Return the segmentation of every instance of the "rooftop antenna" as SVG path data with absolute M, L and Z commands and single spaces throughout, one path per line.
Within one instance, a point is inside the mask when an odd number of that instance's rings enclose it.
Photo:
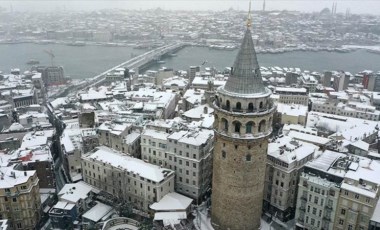
M 251 10 L 251 0 L 249 3 L 249 8 L 247 22 L 247 28 L 250 28 L 252 25 Z

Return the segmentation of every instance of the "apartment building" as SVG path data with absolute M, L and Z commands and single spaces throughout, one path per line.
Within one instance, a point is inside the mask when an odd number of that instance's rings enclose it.
M 36 171 L 19 171 L 14 169 L 12 165 L 8 167 L 1 167 L 0 174 L 1 172 L 0 187 L 0 219 L 8 219 L 8 224 L 11 229 L 18 229 L 31 230 L 35 229 L 41 218 L 41 201 L 38 182 L 39 182 Z
M 268 214 L 274 216 L 280 220 L 285 222 L 294 218 L 297 199 L 297 195 L 298 179 L 303 167 L 306 163 L 314 158 L 314 153 L 320 148 L 315 145 L 309 143 L 293 140 L 290 136 L 286 136 L 273 140 L 268 146 L 267 162 L 264 186 L 263 211 Z
M 333 230 L 339 197 L 340 191 L 340 185 L 345 173 L 346 161 L 343 159 L 347 156 L 345 154 L 329 151 L 325 151 L 322 155 L 312 161 L 307 163 L 304 168 L 304 172 L 300 176 L 298 187 L 297 205 L 295 218 L 296 224 L 296 229 L 318 229 Z
M 334 229 L 357 229 L 361 230 L 368 229 L 370 220 L 373 214 L 379 199 L 380 171 L 380 164 L 376 161 L 367 158 L 353 157 L 341 185 L 341 191 L 334 224 Z
M 279 101 L 280 103 L 289 104 L 298 104 L 307 106 L 308 104 L 308 100 L 309 96 L 306 88 L 290 88 L 280 87 L 276 87 L 275 90 L 275 94 L 279 95 Z
M 199 130 L 175 131 L 170 134 L 162 131 L 150 129 L 145 129 L 142 134 L 142 139 L 141 145 L 142 153 L 142 159 L 150 163 L 163 166 L 173 170 L 176 172 L 176 181 L 175 185 L 176 192 L 186 195 L 196 200 L 200 200 L 210 187 L 211 182 L 212 164 L 213 136 L 213 131 L 204 129 Z
M 83 177 L 85 182 L 105 192 L 122 201 L 128 202 L 138 209 L 145 211 L 149 211 L 149 205 L 160 200 L 164 196 L 168 193 L 174 192 L 174 171 L 154 165 L 126 155 L 120 152 L 105 146 L 101 146 L 82 156 Z
M 124 151 L 123 147 L 124 137 L 132 132 L 132 124 L 130 123 L 119 122 L 115 121 L 109 122 L 105 121 L 107 122 L 102 123 L 97 129 L 99 136 L 99 145 L 104 145 L 117 150 L 125 152 Z

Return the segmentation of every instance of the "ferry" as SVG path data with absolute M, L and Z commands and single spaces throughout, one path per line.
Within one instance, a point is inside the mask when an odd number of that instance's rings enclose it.
M 69 43 L 66 45 L 73 46 L 84 46 L 87 44 L 84 42 L 80 41 L 77 41 Z
M 25 64 L 32 65 L 36 65 L 41 63 L 37 60 L 32 59 L 30 60 Z

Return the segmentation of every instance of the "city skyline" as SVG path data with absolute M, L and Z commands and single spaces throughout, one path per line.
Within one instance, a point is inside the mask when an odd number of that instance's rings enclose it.
M 44 1 L 1 1 L 0 6 L 6 10 L 11 11 L 47 11 L 64 10 L 87 11 L 117 8 L 133 10 L 144 10 L 148 9 L 161 8 L 165 10 L 189 10 L 204 11 L 209 10 L 222 11 L 232 8 L 236 10 L 245 10 L 249 1 L 241 0 L 230 1 L 232 0 L 197 1 L 197 4 L 193 4 L 193 1 L 186 0 L 148 1 L 127 0 L 121 1 L 117 0 L 113 1 L 54 1 L 46 0 Z M 336 1 L 332 0 L 320 0 L 316 1 L 306 0 L 266 0 L 266 10 L 291 10 L 307 12 L 318 12 L 325 8 L 331 9 L 333 2 L 337 2 L 337 13 L 345 13 L 347 9 L 350 9 L 351 13 L 358 14 L 372 14 L 377 15 L 379 14 L 378 10 L 380 6 L 380 2 L 371 0 L 360 1 L 354 0 L 344 1 L 340 0 Z M 252 2 L 252 10 L 262 10 L 263 6 L 263 0 Z

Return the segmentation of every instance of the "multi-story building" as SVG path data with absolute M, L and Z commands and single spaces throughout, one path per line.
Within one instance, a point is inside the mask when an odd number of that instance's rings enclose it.
M 284 222 L 294 218 L 297 196 L 298 178 L 303 167 L 307 162 L 313 159 L 315 152 L 320 148 L 312 144 L 293 140 L 290 136 L 285 136 L 274 140 L 268 145 L 267 164 L 265 178 L 263 211 L 271 215 Z
M 56 85 L 65 84 L 66 82 L 66 80 L 64 76 L 64 72 L 63 67 L 53 66 L 49 66 L 47 67 L 38 67 L 37 70 L 39 72 L 42 74 L 42 79 L 45 85 Z
M 8 219 L 8 224 L 11 229 L 20 229 L 31 230 L 36 229 L 41 217 L 41 201 L 38 182 L 39 182 L 36 171 L 19 171 L 14 169 L 12 165 L 8 167 L 1 167 L 0 174 L 1 174 L 0 185 L 0 219 Z
M 174 171 L 154 165 L 132 157 L 125 155 L 120 152 L 104 146 L 101 146 L 82 156 L 83 177 L 85 182 L 105 192 L 122 201 L 128 202 L 134 207 L 143 211 L 148 211 L 150 204 L 158 201 L 168 193 L 174 192 Z
M 117 150 L 122 151 L 124 152 L 123 145 L 124 139 L 126 135 L 131 133 L 132 131 L 132 125 L 133 124 L 120 122 L 113 121 L 111 122 L 105 122 L 98 127 L 97 129 L 99 136 L 99 143 L 100 145 L 104 145 Z
M 285 84 L 289 86 L 293 84 L 296 84 L 298 80 L 298 78 L 301 76 L 297 73 L 293 72 L 287 72 L 285 78 Z
M 296 224 L 296 229 L 318 229 L 333 230 L 339 197 L 341 182 L 345 173 L 346 166 L 345 155 L 341 153 L 327 151 L 320 156 L 312 161 L 307 163 L 304 168 L 304 172 L 300 176 L 298 187 L 297 205 L 295 218 Z
M 299 104 L 307 106 L 308 104 L 308 97 L 309 99 L 308 93 L 306 88 L 290 88 L 280 87 L 276 87 L 275 92 L 275 93 L 279 95 L 279 101 L 280 103 L 289 104 Z
M 333 88 L 336 90 L 334 91 L 342 91 L 347 89 L 348 85 L 351 75 L 349 73 L 341 72 L 336 74 L 332 77 L 334 78 L 333 84 Z
M 296 222 L 299 229 L 370 229 L 370 220 L 378 220 L 378 215 L 375 211 L 379 198 L 379 191 L 378 187 L 380 183 L 379 174 L 380 166 L 378 162 L 364 157 L 350 156 L 340 153 L 329 151 L 325 151 L 322 155 L 307 164 L 303 173 L 300 178 L 297 206 Z
M 214 140 L 213 142 L 214 136 L 213 131 L 204 129 L 200 130 L 181 131 L 175 132 L 168 136 L 167 151 L 167 161 L 170 168 L 176 170 L 176 185 L 175 187 L 176 191 L 194 199 L 200 201 L 202 198 L 211 187 L 212 164 L 212 155 Z
M 48 146 L 42 146 L 26 149 L 19 149 L 15 151 L 10 159 L 10 163 L 17 162 L 22 162 L 22 164 L 18 164 L 15 168 L 18 170 L 35 170 L 39 179 L 40 177 L 39 184 L 39 188 L 56 188 L 55 180 L 54 165 L 52 156 L 50 150 Z
M 376 161 L 365 158 L 353 158 L 344 177 L 344 179 L 341 184 L 340 197 L 337 207 L 336 217 L 334 223 L 334 229 L 368 229 L 370 220 L 373 214 L 379 199 L 380 192 L 378 188 L 380 184 L 380 164 Z
M 262 204 L 266 165 L 265 161 L 268 145 L 268 138 L 272 131 L 272 118 L 275 108 L 270 97 L 271 91 L 263 85 L 262 78 L 255 51 L 250 28 L 252 22 L 249 18 L 243 40 L 231 71 L 231 75 L 224 86 L 218 88 L 213 104 L 215 121 L 214 123 L 215 141 L 213 157 L 212 201 L 211 212 L 211 221 L 214 229 L 258 229 L 261 224 Z
M 145 129 L 142 135 L 141 150 L 142 148 L 142 159 L 150 163 L 169 168 L 176 171 L 175 191 L 181 193 L 194 199 L 200 201 L 210 187 L 211 183 L 212 164 L 213 132 L 207 129 L 184 131 L 177 131 L 170 134 L 162 131 L 150 129 Z

